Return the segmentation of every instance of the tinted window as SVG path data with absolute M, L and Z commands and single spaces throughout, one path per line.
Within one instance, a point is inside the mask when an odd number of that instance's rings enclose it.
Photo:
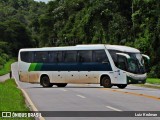
M 79 62 L 92 62 L 92 51 L 79 51 Z
M 34 52 L 34 62 L 41 63 L 49 62 L 48 61 L 48 56 L 49 58 L 48 53 L 46 50 L 45 52 L 43 51 L 44 52 L 40 51 L 36 52 L 38 51 Z
M 118 56 L 118 61 L 117 59 L 118 62 L 117 67 L 123 70 L 127 70 L 127 61 L 125 57 L 123 56 Z
M 33 60 L 33 52 L 22 52 L 20 53 L 21 61 L 31 63 Z
M 76 62 L 77 51 L 67 51 L 65 52 L 64 53 L 64 62 Z
M 54 51 L 50 52 L 49 53 L 49 62 L 58 63 L 58 62 L 62 62 L 62 52 Z
M 108 58 L 104 50 L 96 50 L 98 51 L 93 51 L 93 62 L 100 62 L 100 63 L 104 62 L 108 62 Z
M 115 53 L 121 53 L 119 51 L 113 50 L 108 50 L 114 62 L 117 62 L 117 54 Z

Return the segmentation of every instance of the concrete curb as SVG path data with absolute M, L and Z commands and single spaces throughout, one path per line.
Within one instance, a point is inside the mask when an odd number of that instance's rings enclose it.
M 29 105 L 29 108 L 33 111 L 38 111 L 38 110 L 33 103 L 30 98 L 26 91 L 20 87 L 19 83 L 17 81 L 15 76 L 13 75 L 12 77 L 14 78 L 16 83 L 18 87 L 22 92 L 28 105 Z M 42 117 L 37 118 L 40 120 L 45 120 L 44 117 L 40 116 Z M 12 64 L 11 67 L 12 69 Z M 14 63 L 13 62 L 13 64 L 14 64 Z
M 10 78 L 10 74 L 8 72 L 7 74 L 0 76 L 0 82 L 3 82 Z
M 144 85 L 150 85 L 151 86 L 160 87 L 160 85 L 156 84 L 145 83 Z

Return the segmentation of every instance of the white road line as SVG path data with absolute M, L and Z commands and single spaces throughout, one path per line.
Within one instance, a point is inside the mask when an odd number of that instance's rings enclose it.
M 115 111 L 123 111 L 121 110 L 110 106 L 106 106 L 106 107 Z
M 81 95 L 77 95 L 77 96 L 82 98 L 86 98 L 86 97 Z
M 63 91 L 68 91 L 65 89 L 60 89 Z

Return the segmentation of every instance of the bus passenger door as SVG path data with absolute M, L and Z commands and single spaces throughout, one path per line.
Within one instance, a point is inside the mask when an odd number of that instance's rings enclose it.
M 115 72 L 115 76 L 117 79 L 116 83 L 119 84 L 127 84 L 126 76 L 126 72 L 128 68 L 127 67 L 128 59 L 130 59 L 130 56 L 126 54 L 122 53 L 116 53 L 117 55 L 117 65 L 118 69 L 115 71 L 113 72 Z

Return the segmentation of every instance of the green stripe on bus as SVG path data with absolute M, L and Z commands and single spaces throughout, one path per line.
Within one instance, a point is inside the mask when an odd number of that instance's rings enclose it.
M 31 63 L 31 64 L 28 71 L 41 71 L 41 70 L 43 63 Z
M 27 71 L 34 71 L 37 64 L 38 63 L 31 63 L 29 67 L 29 70 Z
M 37 63 L 31 63 L 28 71 L 34 71 L 36 67 Z
M 43 63 L 38 63 L 35 68 L 34 70 L 37 71 L 41 71 L 41 70 Z

